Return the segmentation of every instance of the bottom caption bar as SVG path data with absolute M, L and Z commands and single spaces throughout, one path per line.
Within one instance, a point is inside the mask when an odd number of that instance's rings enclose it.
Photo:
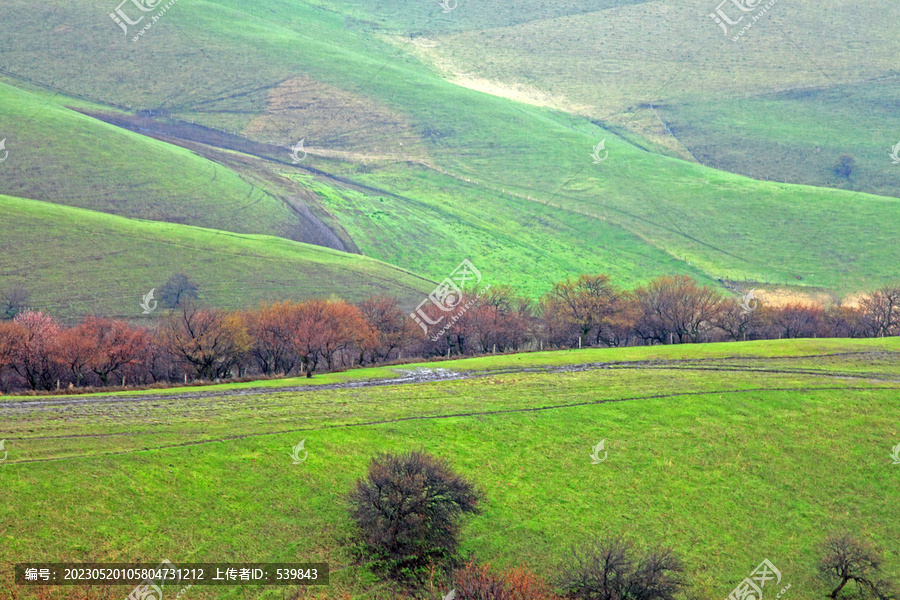
M 128 563 L 22 563 L 15 565 L 15 583 L 22 585 L 142 585 L 146 591 L 188 585 L 327 585 L 329 581 L 329 568 L 327 563 L 185 563 L 177 566 L 167 559 L 158 564 Z

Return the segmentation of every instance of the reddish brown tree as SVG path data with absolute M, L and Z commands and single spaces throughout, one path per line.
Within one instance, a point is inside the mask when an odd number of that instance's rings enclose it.
M 359 309 L 342 300 L 313 300 L 302 304 L 293 324 L 293 344 L 302 361 L 308 378 L 312 376 L 320 360 L 324 359 L 328 370 L 333 369 L 337 358 L 340 352 L 353 348 L 357 350 L 370 342 L 376 334 Z
M 867 332 L 864 316 L 861 309 L 847 306 L 831 306 L 826 311 L 824 317 L 824 322 L 828 337 L 857 338 L 866 336 Z
M 86 376 L 90 374 L 90 366 L 96 348 L 83 333 L 83 325 L 61 331 L 59 356 L 60 360 L 67 368 L 76 386 L 81 386 Z
M 641 316 L 636 327 L 637 333 L 646 340 L 666 343 L 671 340 L 680 343 L 690 342 L 697 343 L 716 318 L 721 308 L 721 296 L 714 288 L 700 285 L 689 276 L 662 276 L 635 290 L 635 295 L 641 308 Z
M 126 367 L 136 364 L 145 352 L 151 340 L 148 332 L 142 328 L 133 328 L 125 322 L 98 317 L 89 317 L 78 328 L 81 335 L 92 349 L 87 367 L 100 378 L 104 385 L 109 385 L 109 378 L 111 374 L 123 371 Z
M 50 390 L 59 379 L 63 370 L 60 358 L 60 336 L 62 329 L 54 319 L 38 311 L 27 311 L 17 315 L 13 321 L 26 332 L 14 350 L 10 365 L 14 371 L 22 377 L 32 389 Z
M 720 329 L 734 341 L 746 341 L 759 331 L 762 325 L 760 314 L 761 305 L 757 302 L 751 310 L 737 299 L 731 298 L 722 301 L 720 309 L 711 321 L 712 325 Z
M 362 315 L 371 328 L 374 335 L 368 338 L 371 343 L 362 347 L 360 354 L 360 363 L 363 364 L 366 354 L 373 363 L 387 361 L 395 351 L 399 352 L 412 345 L 420 335 L 421 331 L 417 325 L 401 307 L 399 301 L 395 298 L 384 296 L 377 296 L 365 300 L 358 305 Z
M 533 308 L 530 300 L 517 296 L 514 290 L 507 286 L 495 286 L 486 292 L 479 302 L 473 308 L 473 328 L 479 342 L 475 350 L 482 352 L 517 350 L 534 338 L 535 329 Z
M 14 360 L 20 347 L 24 344 L 24 340 L 27 335 L 27 331 L 19 324 L 9 321 L 0 321 L 0 376 L 1 378 L 6 370 L 12 370 Z
M 821 306 L 797 302 L 775 307 L 762 307 L 760 315 L 766 333 L 765 337 L 770 339 L 791 338 L 808 338 L 821 337 L 827 333 L 824 321 L 824 310 Z
M 291 301 L 284 301 L 272 304 L 264 304 L 256 311 L 249 311 L 245 317 L 249 333 L 253 340 L 251 353 L 261 371 L 266 375 L 290 373 L 298 364 L 299 358 L 294 345 L 294 324 L 298 321 L 302 305 Z
M 523 567 L 505 571 L 493 570 L 490 565 L 478 564 L 472 559 L 453 574 L 451 586 L 456 590 L 455 600 L 561 600 L 544 581 Z
M 605 327 L 609 325 L 609 320 L 616 312 L 622 296 L 621 290 L 614 286 L 607 275 L 582 275 L 576 279 L 557 283 L 547 296 L 546 305 L 549 311 L 559 316 L 562 320 L 574 326 L 582 343 L 599 343 L 603 337 Z
M 189 304 L 182 304 L 178 311 L 169 317 L 164 324 L 161 333 L 166 348 L 175 358 L 194 371 L 198 378 L 211 380 L 229 376 L 231 372 L 251 347 L 251 339 L 239 314 L 209 309 L 201 309 Z

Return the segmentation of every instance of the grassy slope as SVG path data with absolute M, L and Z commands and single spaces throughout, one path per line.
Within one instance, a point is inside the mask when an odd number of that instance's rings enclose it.
M 794 598 L 806 600 L 823 595 L 814 575 L 816 545 L 829 530 L 849 526 L 887 549 L 886 574 L 900 575 L 900 557 L 889 548 L 900 535 L 897 503 L 891 501 L 897 474 L 887 454 L 900 435 L 895 422 L 899 347 L 894 339 L 873 341 L 805 340 L 692 347 L 588 351 L 467 359 L 458 366 L 471 368 L 603 360 L 691 357 L 692 364 L 555 374 L 508 374 L 472 380 L 394 387 L 237 397 L 25 409 L 6 413 L 0 436 L 8 439 L 9 462 L 0 468 L 9 503 L 0 504 L 0 564 L 20 559 L 226 561 L 328 560 L 337 570 L 328 598 L 348 589 L 357 598 L 372 597 L 369 576 L 349 566 L 339 541 L 349 530 L 341 498 L 374 452 L 422 447 L 445 457 L 487 491 L 487 510 L 464 528 L 465 550 L 507 566 L 526 562 L 546 576 L 552 575 L 568 546 L 597 533 L 625 532 L 643 543 L 666 542 L 685 554 L 698 597 L 723 597 L 765 557 L 782 570 Z M 869 358 L 886 358 L 877 376 L 896 382 L 790 373 L 798 356 L 812 357 L 829 352 L 833 371 L 865 373 Z M 263 597 L 259 589 L 193 588 L 197 597 Z M 710 366 L 709 357 L 748 361 L 730 371 L 697 371 L 691 365 Z M 310 458 L 301 466 L 291 465 L 287 450 L 304 438 Z M 590 465 L 589 449 L 605 438 L 610 458 L 601 465 Z M 575 404 L 585 406 L 463 417 L 467 411 L 512 410 Z M 354 424 L 416 416 L 419 420 L 369 425 Z M 662 390 L 679 396 L 651 399 Z M 274 588 L 265 597 L 281 597 L 282 590 Z
M 132 217 L 186 224 L 237 232 L 267 234 L 296 239 L 300 219 L 285 203 L 262 188 L 249 183 L 232 171 L 181 148 L 109 125 L 60 106 L 43 95 L 33 95 L 0 83 L 0 107 L 2 130 L 10 154 L 0 170 L 0 193 L 53 202 Z
M 431 37 L 412 46 L 445 71 L 528 90 L 537 98 L 552 94 L 556 105 L 647 137 L 671 154 L 690 159 L 689 148 L 705 164 L 764 179 L 846 187 L 829 173 L 838 155 L 848 150 L 860 161 L 860 172 L 849 188 L 879 194 L 898 196 L 898 174 L 890 172 L 885 150 L 897 143 L 895 58 L 900 48 L 894 29 L 900 14 L 895 3 L 885 0 L 860 5 L 844 0 L 823 5 L 809 0 L 777 4 L 737 43 L 726 37 L 707 15 L 713 8 L 704 0 L 676 3 L 657 1 L 598 11 L 588 2 L 581 3 L 581 13 L 558 18 L 549 10 L 525 12 L 529 19 L 488 28 L 470 23 L 473 16 L 483 14 L 481 5 L 461 3 L 459 10 L 440 21 L 466 25 L 461 33 L 451 26 L 427 32 Z M 775 91 L 823 88 L 824 92 L 797 101 L 790 95 L 769 97 Z M 417 32 L 420 19 L 408 17 L 393 28 Z M 665 107 L 662 113 L 676 137 L 646 104 Z M 559 68 L 559 56 L 565 56 L 568 68 Z M 374 14 L 379 3 L 365 2 Z M 714 154 L 705 150 L 711 145 L 719 146 Z M 740 158 L 728 151 L 738 147 Z M 327 2 L 337 10 L 342 3 Z
M 705 164 L 759 178 L 872 192 L 888 196 L 900 196 L 900 168 L 892 164 L 888 150 L 900 140 L 900 77 L 895 77 L 853 85 L 835 86 L 725 101 L 693 101 L 664 106 L 659 112 L 682 142 Z M 842 154 L 850 154 L 858 163 L 850 179 L 841 179 L 832 169 Z
M 367 258 L 268 236 L 238 234 L 189 226 L 137 220 L 31 200 L 0 196 L 0 286 L 24 280 L 33 292 L 33 306 L 69 318 L 97 312 L 129 318 L 141 317 L 140 300 L 150 289 L 162 285 L 171 274 L 182 271 L 198 283 L 203 301 L 219 306 L 237 308 L 250 307 L 265 299 L 325 297 L 338 290 L 348 299 L 358 299 L 372 294 L 385 293 L 399 296 L 411 303 L 433 287 L 433 283 L 397 268 Z
M 452 175 L 441 178 L 405 163 L 341 172 L 345 176 L 406 197 L 405 212 L 445 233 L 454 242 L 441 247 L 412 227 L 397 225 L 397 238 L 409 243 L 400 248 L 378 248 L 371 226 L 356 243 L 383 261 L 404 265 L 416 254 L 424 274 L 439 279 L 465 256 L 509 283 L 537 278 L 543 287 L 571 269 L 564 261 L 531 261 L 535 248 L 503 237 L 511 203 L 527 218 L 551 203 L 556 221 L 567 225 L 547 243 L 582 247 L 578 271 L 604 271 L 607 255 L 601 249 L 621 242 L 620 226 L 635 236 L 676 258 L 703 270 L 706 276 L 807 285 L 844 292 L 877 286 L 900 276 L 886 240 L 898 237 L 898 202 L 878 197 L 757 182 L 644 152 L 581 119 L 460 88 L 441 80 L 410 58 L 377 41 L 340 17 L 299 4 L 222 2 L 179 4 L 137 45 L 123 40 L 113 25 L 47 2 L 47 22 L 24 22 L 20 35 L 28 39 L 74 18 L 82 26 L 60 34 L 60 44 L 44 49 L 17 50 L 8 36 L 0 41 L 12 69 L 39 71 L 49 82 L 102 100 L 171 111 L 175 116 L 196 118 L 213 126 L 252 130 L 259 113 L 267 109 L 273 87 L 298 73 L 367 99 L 413 123 L 427 148 L 412 151 L 411 159 L 425 161 Z M 362 137 L 352 129 L 325 139 L 307 138 L 307 146 L 337 152 L 364 152 L 355 140 L 369 140 L 375 130 L 390 141 L 392 128 L 372 122 Z M 474 234 L 471 225 L 458 234 L 459 216 L 476 202 L 491 226 Z M 611 158 L 601 165 L 591 164 L 590 148 L 605 137 Z M 435 202 L 443 186 L 450 207 L 435 224 L 435 210 L 421 206 Z M 98 50 L 90 58 L 66 50 L 91 36 Z M 13 21 L 26 20 L 32 5 L 17 0 L 8 7 Z M 532 199 L 531 205 L 482 193 L 494 187 Z M 646 260 L 626 264 L 624 281 L 641 280 Z M 293 130 L 283 130 L 279 145 L 303 136 L 304 124 L 299 121 Z M 572 222 L 595 232 L 583 239 L 572 240 Z M 343 223 L 352 224 L 359 214 L 353 208 L 334 216 Z M 342 109 L 359 125 L 352 104 L 333 107 L 339 121 Z M 333 165 L 313 152 L 307 164 L 332 169 Z M 460 185 L 460 177 L 482 184 L 473 189 Z M 109 69 L 91 68 L 95 60 L 111 62 Z M 79 78 L 64 77 L 65 68 L 84 73 Z
M 561 279 L 587 272 L 607 272 L 619 285 L 633 286 L 664 274 L 683 273 L 704 280 L 706 275 L 647 243 L 623 228 L 598 219 L 533 203 L 521 198 L 423 170 L 414 178 L 408 178 L 408 168 L 384 170 L 371 180 L 383 189 L 395 189 L 413 185 L 405 199 L 388 194 L 378 195 L 338 189 L 309 177 L 297 179 L 320 195 L 320 203 L 333 213 L 344 216 L 343 225 L 358 242 L 362 253 L 436 277 L 446 276 L 463 257 L 468 257 L 479 267 L 488 283 L 512 285 L 530 295 L 537 296 Z M 435 248 L 424 253 L 423 248 Z

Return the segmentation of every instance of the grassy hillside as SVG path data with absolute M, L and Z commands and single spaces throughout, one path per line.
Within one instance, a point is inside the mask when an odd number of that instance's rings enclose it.
M 160 287 L 174 273 L 183 272 L 198 283 L 202 301 L 222 307 L 239 308 L 253 306 L 264 300 L 326 297 L 340 290 L 340 296 L 355 300 L 375 294 L 393 294 L 413 303 L 434 287 L 434 283 L 397 268 L 367 258 L 269 236 L 239 234 L 188 226 L 131 219 L 36 201 L 0 196 L 0 288 L 22 281 L 32 292 L 31 306 L 68 318 L 98 313 L 126 318 L 141 318 L 140 299 L 152 288 Z
M 342 498 L 372 455 L 421 447 L 446 458 L 486 491 L 485 511 L 463 529 L 464 551 L 507 567 L 525 562 L 549 578 L 562 563 L 567 547 L 600 533 L 624 533 L 646 546 L 661 541 L 675 547 L 687 562 L 695 598 L 723 598 L 766 557 L 782 571 L 793 598 L 807 600 L 824 595 L 815 574 L 816 547 L 828 532 L 846 526 L 887 550 L 885 567 L 888 577 L 900 576 L 900 559 L 892 545 L 900 535 L 900 509 L 893 500 L 897 472 L 887 455 L 900 439 L 895 417 L 900 374 L 897 339 L 852 341 L 808 340 L 546 353 L 441 362 L 443 369 L 482 371 L 483 377 L 425 384 L 283 392 L 273 389 L 255 395 L 165 399 L 49 405 L 1 404 L 0 437 L 7 439 L 8 460 L 0 469 L 9 502 L 0 505 L 0 564 L 26 556 L 31 560 L 161 561 L 329 561 L 334 575 L 324 597 L 370 598 L 378 587 L 368 574 L 352 566 L 341 540 L 350 530 Z M 192 588 L 196 598 L 282 597 L 283 589 Z M 310 457 L 301 465 L 292 465 L 288 450 L 303 438 Z M 590 448 L 603 438 L 607 441 L 608 461 L 591 465 Z M 540 367 L 606 363 L 605 369 L 548 372 Z M 0 591 L 9 589 L 9 570 L 3 569 Z M 378 368 L 385 375 L 400 368 Z
M 871 193 L 899 196 L 896 169 L 892 172 L 885 151 L 898 142 L 896 57 L 900 49 L 896 28 L 900 13 L 896 3 L 884 0 L 860 4 L 846 0 L 823 4 L 809 0 L 778 3 L 735 43 L 708 16 L 716 6 L 704 0 L 675 3 L 658 0 L 611 7 L 581 1 L 578 11 L 562 16 L 545 7 L 522 11 L 521 21 L 470 30 L 430 31 L 406 47 L 460 84 L 523 98 L 580 114 L 648 141 L 651 146 L 672 155 L 760 178 L 862 190 Z M 841 152 L 852 152 L 862 168 L 850 185 L 828 174 Z M 443 20 L 460 24 L 474 16 L 484 18 L 482 7 L 463 2 Z M 402 26 L 404 32 L 420 31 L 420 19 L 409 17 Z M 371 13 L 378 14 L 378 3 L 370 2 Z M 343 2 L 327 2 L 338 11 Z
M 898 201 L 870 195 L 754 181 L 645 151 L 586 119 L 550 108 L 530 106 L 449 83 L 411 56 L 412 43 L 398 49 L 350 18 L 303 3 L 221 1 L 177 4 L 138 43 L 133 43 L 108 19 L 71 5 L 43 0 L 44 21 L 29 20 L 34 4 L 13 0 L 7 11 L 20 30 L 0 36 L 8 73 L 33 74 L 45 84 L 101 102 L 154 111 L 160 123 L 194 121 L 283 149 L 304 138 L 310 154 L 297 173 L 317 169 L 351 184 L 363 185 L 374 199 L 340 205 L 340 189 L 323 200 L 342 227 L 353 230 L 353 243 L 373 257 L 439 278 L 466 256 L 505 283 L 523 283 L 535 294 L 569 272 L 618 271 L 624 283 L 645 280 L 650 269 L 697 273 L 710 280 L 731 279 L 829 290 L 839 294 L 875 287 L 900 277 L 888 240 L 899 237 Z M 698 97 L 717 82 L 734 79 L 733 69 L 714 70 L 702 85 L 684 72 Z M 570 20 L 592 24 L 587 16 L 521 25 L 563 32 Z M 19 48 L 15 39 L 36 39 L 49 31 L 59 36 L 58 44 Z M 664 9 L 657 3 L 641 3 L 601 11 L 608 15 Z M 590 150 L 603 139 L 610 156 L 601 164 L 593 164 Z M 656 80 L 620 70 L 615 77 L 623 84 Z M 753 58 L 759 69 L 747 69 L 748 81 L 762 80 L 763 58 Z M 875 51 L 870 68 L 883 69 L 887 59 Z M 602 90 L 604 82 L 588 73 L 579 78 Z M 89 42 L 97 49 L 89 58 L 74 50 Z M 695 35 L 721 43 L 714 28 Z M 480 46 L 470 39 L 466 45 L 492 48 L 491 31 Z M 701 44 L 710 62 L 722 52 Z M 394 210 L 379 209 L 384 197 L 393 197 Z M 534 70 L 551 56 L 535 52 Z M 640 89 L 624 95 L 640 99 Z M 379 218 L 363 224 L 364 214 Z M 693 23 L 679 13 L 679 23 Z
M 267 234 L 342 249 L 347 249 L 319 218 L 310 213 L 308 204 L 273 186 L 258 185 L 228 168 L 181 148 L 112 126 L 59 105 L 68 99 L 27 93 L 0 82 L 0 121 L 9 156 L 0 169 L 0 194 L 43 200 L 131 217 L 186 224 L 237 232 Z
M 900 139 L 900 77 L 894 76 L 858 84 L 792 91 L 731 100 L 698 100 L 663 106 L 658 112 L 681 142 L 704 164 L 758 178 L 878 193 L 887 196 L 900 197 L 900 168 L 893 164 L 888 152 Z M 857 161 L 853 173 L 847 178 L 835 174 L 833 167 L 845 153 Z

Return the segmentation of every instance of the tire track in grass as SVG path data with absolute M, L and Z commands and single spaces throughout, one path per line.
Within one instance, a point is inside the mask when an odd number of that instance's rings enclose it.
M 620 368 L 647 368 L 662 369 L 669 368 L 686 370 L 702 368 L 692 363 L 734 360 L 770 360 L 823 358 L 856 355 L 865 356 L 869 355 L 884 356 L 884 352 L 846 352 L 788 357 L 751 357 L 735 356 L 731 357 L 671 359 L 580 363 L 576 364 L 523 367 L 502 367 L 494 369 L 453 371 L 439 367 L 418 367 L 416 371 L 393 366 L 394 370 L 407 371 L 405 376 L 317 385 L 259 387 L 162 394 L 145 394 L 80 397 L 76 395 L 42 400 L 0 403 L 0 410 L 34 407 L 110 403 L 179 400 L 197 400 L 207 398 L 219 398 L 337 390 L 462 380 L 521 373 L 544 373 L 548 374 Z M 778 374 L 803 374 L 817 376 L 866 379 L 890 382 L 900 382 L 900 378 L 888 378 L 860 373 L 808 370 L 742 368 L 736 366 L 728 368 L 708 369 L 773 373 Z
M 426 415 L 353 423 L 348 423 L 278 431 L 241 434 L 206 440 L 200 440 L 140 449 L 61 457 L 11 461 L 6 464 L 15 464 L 38 463 L 134 454 L 141 452 L 145 452 L 217 443 L 222 443 L 251 438 L 281 435 L 304 432 L 356 428 L 416 421 L 441 420 L 445 419 L 531 413 L 612 403 L 698 396 L 768 392 L 794 392 L 803 393 L 825 391 L 874 391 L 895 389 L 889 386 L 857 387 L 834 386 L 813 388 L 761 388 L 718 390 L 626 397 L 537 407 L 454 413 L 443 415 Z

